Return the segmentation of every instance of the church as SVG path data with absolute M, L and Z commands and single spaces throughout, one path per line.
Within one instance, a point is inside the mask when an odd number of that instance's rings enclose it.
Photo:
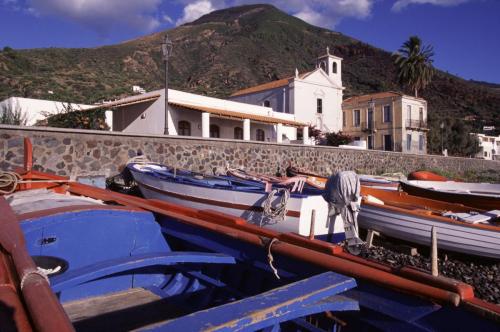
M 251 87 L 235 92 L 230 96 L 230 100 L 272 108 L 276 112 L 294 115 L 295 120 L 312 125 L 324 132 L 337 132 L 342 130 L 342 101 L 344 88 L 342 84 L 342 59 L 330 53 L 327 47 L 326 54 L 317 58 L 315 69 L 309 72 L 300 74 L 297 69 L 294 76 Z

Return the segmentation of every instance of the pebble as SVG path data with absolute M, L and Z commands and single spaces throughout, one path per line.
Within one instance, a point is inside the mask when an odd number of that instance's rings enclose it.
M 450 255 L 444 255 L 438 259 L 438 265 L 439 273 L 447 277 L 462 281 L 469 284 L 474 287 L 475 296 L 481 299 L 495 304 L 500 305 L 500 291 L 498 287 L 500 284 L 500 262 L 484 261 L 477 258 L 462 256 L 453 257 Z M 397 252 L 392 249 L 384 247 L 381 242 L 378 246 L 374 246 L 370 248 L 366 248 L 361 255 L 362 257 L 379 261 L 395 267 L 412 266 L 426 270 L 430 272 L 430 259 L 428 256 L 420 255 L 411 256 L 406 254 Z

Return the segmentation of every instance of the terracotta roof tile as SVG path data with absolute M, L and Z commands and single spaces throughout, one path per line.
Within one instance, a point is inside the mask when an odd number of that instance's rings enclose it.
M 407 97 L 421 100 L 425 100 L 424 99 L 411 96 L 407 96 L 400 92 L 390 91 L 384 91 L 386 92 L 381 92 L 351 97 L 344 100 L 342 104 L 353 104 L 366 102 L 371 100 L 387 98 L 394 97 Z
M 290 84 L 296 76 L 292 76 L 290 77 L 284 78 L 282 79 L 269 82 L 251 87 L 247 88 L 237 91 L 232 94 L 231 93 L 231 97 L 237 96 L 254 93 L 267 90 L 286 86 Z M 301 79 L 308 75 L 311 71 L 299 75 L 300 80 Z

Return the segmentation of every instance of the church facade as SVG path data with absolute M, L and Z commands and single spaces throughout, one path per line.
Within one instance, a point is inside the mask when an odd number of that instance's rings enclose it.
M 342 130 L 342 101 L 344 88 L 342 84 L 342 58 L 332 55 L 327 47 L 327 53 L 316 60 L 316 68 L 312 71 L 301 74 L 296 70 L 295 75 L 290 77 L 237 91 L 231 95 L 230 99 L 235 101 L 268 107 L 272 108 L 274 112 L 293 114 L 296 120 L 314 126 L 324 132 L 337 132 Z

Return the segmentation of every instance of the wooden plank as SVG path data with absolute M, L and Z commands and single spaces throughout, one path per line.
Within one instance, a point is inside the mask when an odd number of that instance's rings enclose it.
M 327 310 L 341 310 L 345 307 L 349 310 L 357 309 L 357 302 L 344 298 L 328 298 L 334 295 L 343 292 L 356 286 L 355 280 L 332 272 L 328 272 L 309 278 L 251 297 L 214 308 L 197 312 L 183 317 L 150 327 L 151 330 L 158 329 L 173 331 L 191 330 L 196 331 L 206 330 L 211 331 L 233 331 L 256 330 L 275 325 L 280 322 L 300 317 L 308 314 L 320 312 Z
M 66 303 L 63 306 L 74 325 L 76 330 L 80 332 L 85 331 L 93 332 L 100 331 L 129 331 L 142 328 L 144 326 L 171 319 L 187 314 L 182 309 L 169 303 L 168 299 L 164 299 L 148 290 L 141 288 L 137 288 L 128 290 Z
M 63 304 L 63 307 L 70 320 L 74 323 L 82 320 L 116 311 L 132 308 L 132 307 L 149 303 L 160 300 L 161 297 L 143 288 L 134 288 L 121 292 L 108 294 L 70 302 Z

